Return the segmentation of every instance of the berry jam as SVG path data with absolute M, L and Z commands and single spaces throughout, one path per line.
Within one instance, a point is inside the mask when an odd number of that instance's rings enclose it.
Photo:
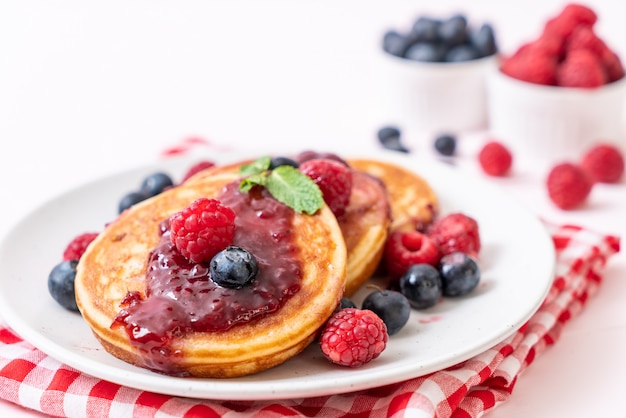
M 175 359 L 181 355 L 170 348 L 170 341 L 189 332 L 219 332 L 275 312 L 293 295 L 299 291 L 302 272 L 300 263 L 296 256 L 297 250 L 293 243 L 291 231 L 293 211 L 270 196 L 265 188 L 253 188 L 248 194 L 239 191 L 239 182 L 234 182 L 225 186 L 218 199 L 237 213 L 234 245 L 244 248 L 254 255 L 259 265 L 259 273 L 252 283 L 239 289 L 222 287 L 211 281 L 208 263 L 191 263 L 171 244 L 167 222 L 161 223 L 158 233 L 162 234 L 159 242 L 149 255 L 147 263 L 145 297 L 138 292 L 130 292 L 121 302 L 122 309 L 114 320 L 112 327 L 123 326 L 130 338 L 133 345 L 143 353 L 144 366 L 168 374 L 176 374 Z

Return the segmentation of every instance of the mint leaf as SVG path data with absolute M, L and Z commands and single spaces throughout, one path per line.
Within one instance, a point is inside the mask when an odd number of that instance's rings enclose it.
M 265 179 L 265 186 L 274 198 L 290 207 L 299 213 L 304 212 L 311 215 L 321 208 L 324 202 L 322 192 L 312 179 L 295 168 L 291 166 L 279 166 L 270 172 L 269 176 Z
M 243 176 L 250 176 L 254 175 L 259 174 L 269 169 L 271 162 L 271 158 L 268 156 L 263 156 L 249 164 L 245 165 L 241 167 L 240 172 Z
M 265 187 L 267 183 L 268 175 L 268 171 L 263 171 L 263 172 L 256 174 L 251 175 L 243 179 L 240 183 L 239 187 L 242 192 L 247 192 L 256 185 L 264 186 Z

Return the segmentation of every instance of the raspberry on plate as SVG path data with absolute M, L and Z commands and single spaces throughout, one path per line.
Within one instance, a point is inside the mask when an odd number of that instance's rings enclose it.
M 181 253 L 184 256 L 194 263 L 209 262 L 215 254 L 232 244 L 235 232 L 235 212 L 230 208 L 221 204 L 217 199 L 200 198 L 186 208 L 170 217 L 171 241 Z
M 557 207 L 565 210 L 572 209 L 581 204 L 586 200 L 591 191 L 593 183 L 587 172 L 579 166 L 568 162 L 558 164 L 551 169 L 548 175 L 546 182 L 548 196 Z
M 320 339 L 321 350 L 326 358 L 333 363 L 348 367 L 358 367 L 378 357 L 386 347 L 388 336 L 387 329 L 382 319 L 372 311 L 366 309 L 346 308 L 335 313 L 327 322 L 322 332 Z
M 427 230 L 427 234 L 437 246 L 442 256 L 454 252 L 462 252 L 476 258 L 481 248 L 481 243 L 478 222 L 473 218 L 461 212 L 455 212 L 435 220 Z
M 512 165 L 513 158 L 511 153 L 507 147 L 501 143 L 496 141 L 491 141 L 484 145 L 480 151 L 478 156 L 479 162 L 484 172 L 492 176 L 503 176 L 508 173 Z
M 181 183 L 185 181 L 191 177 L 199 172 L 212 167 L 215 166 L 215 163 L 211 161 L 206 160 L 202 160 L 202 161 L 197 162 L 188 168 L 188 169 L 185 173 L 181 181 Z
M 349 203 L 352 189 L 352 172 L 349 167 L 337 161 L 328 159 L 312 159 L 302 162 L 299 167 L 300 171 L 312 179 L 319 187 L 322 192 L 324 200 L 334 214 L 339 217 L 345 214 L 345 210 Z
M 581 167 L 586 171 L 593 181 L 605 183 L 615 183 L 619 181 L 624 172 L 624 157 L 622 153 L 617 147 L 610 144 L 598 144 L 586 152 L 583 156 L 581 162 Z
M 437 246 L 433 240 L 427 235 L 415 230 L 407 231 L 398 230 L 391 233 L 387 240 L 384 252 L 384 260 L 387 271 L 391 278 L 397 278 L 404 274 L 409 267 L 414 264 L 423 264 L 436 265 L 440 257 L 440 253 Z
M 74 237 L 66 247 L 63 253 L 62 260 L 64 261 L 75 260 L 79 260 L 82 255 L 85 251 L 87 247 L 99 234 L 95 232 L 87 232 Z

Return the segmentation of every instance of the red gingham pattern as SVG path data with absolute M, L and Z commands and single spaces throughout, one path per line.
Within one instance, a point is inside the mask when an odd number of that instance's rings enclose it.
M 556 342 L 562 329 L 572 317 L 579 313 L 590 296 L 596 292 L 601 283 L 603 267 L 611 255 L 619 251 L 620 241 L 618 237 L 598 234 L 580 227 L 568 225 L 557 226 L 545 223 L 554 240 L 557 253 L 557 263 L 554 283 L 546 299 L 536 314 L 520 329 L 505 341 L 461 364 L 425 376 L 386 386 L 358 392 L 313 398 L 276 401 L 208 401 L 167 396 L 128 388 L 85 375 L 52 359 L 20 338 L 4 325 L 0 324 L 0 398 L 54 416 L 81 417 L 118 417 L 123 416 L 160 417 L 227 417 L 256 416 L 271 417 L 294 416 L 361 417 L 398 417 L 406 415 L 428 418 L 454 418 L 479 417 L 510 397 L 517 378 L 546 348 Z

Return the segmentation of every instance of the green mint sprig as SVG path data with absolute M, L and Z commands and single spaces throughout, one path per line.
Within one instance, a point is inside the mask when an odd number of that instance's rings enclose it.
M 240 191 L 247 192 L 253 187 L 257 185 L 267 188 L 274 198 L 293 209 L 299 213 L 303 212 L 312 215 L 322 207 L 324 202 L 322 193 L 318 185 L 310 178 L 301 172 L 297 168 L 290 166 L 280 166 L 270 170 L 270 157 L 261 157 L 253 162 L 242 167 L 240 173 L 245 176 L 240 183 Z

